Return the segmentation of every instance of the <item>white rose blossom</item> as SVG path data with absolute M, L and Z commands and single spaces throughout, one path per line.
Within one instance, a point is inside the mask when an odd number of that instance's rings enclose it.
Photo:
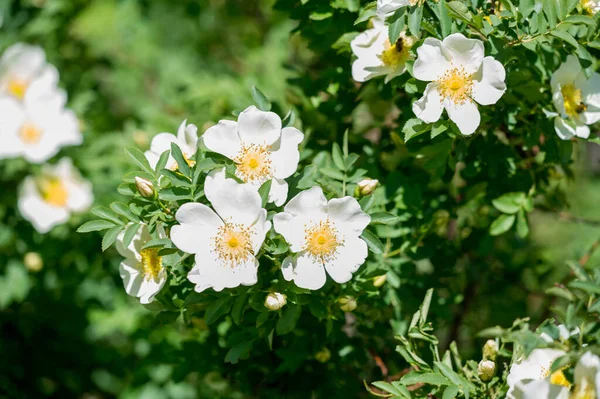
M 250 106 L 239 114 L 238 121 L 222 120 L 216 125 L 211 127 L 201 136 L 206 147 L 211 151 L 221 154 L 234 161 L 236 165 L 236 176 L 243 181 L 257 188 L 266 182 L 270 180 L 271 185 L 267 200 L 280 207 L 287 200 L 288 186 L 286 179 L 296 172 L 300 156 L 298 147 L 304 138 L 304 134 L 294 127 L 288 127 L 282 128 L 282 121 L 276 113 L 258 110 L 255 106 Z
M 445 108 L 450 119 L 456 124 L 463 135 L 469 135 L 475 132 L 480 123 L 480 114 L 476 103 L 483 105 L 491 105 L 496 103 L 506 91 L 504 66 L 490 56 L 484 58 L 484 46 L 480 40 L 469 39 L 460 33 L 455 33 L 447 37 L 442 41 L 430 37 L 425 39 L 424 44 L 417 49 L 418 56 L 413 67 L 413 74 L 416 79 L 429 82 L 422 98 L 413 103 L 413 111 L 418 118 L 427 123 L 437 122 Z
M 403 7 L 414 5 L 418 3 L 418 0 L 377 0 L 377 15 L 384 17 L 391 16 L 394 12 Z
M 359 34 L 351 43 L 351 48 L 354 54 L 357 58 L 352 65 L 352 78 L 358 82 L 364 82 L 373 78 L 381 76 L 385 76 L 385 83 L 400 75 L 406 71 L 406 62 L 410 57 L 409 51 L 414 42 L 414 39 L 402 32 L 394 44 L 390 44 L 389 37 L 388 26 L 378 17 L 372 19 L 374 27 Z
M 49 232 L 55 225 L 66 223 L 73 212 L 82 212 L 88 209 L 93 201 L 92 187 L 90 183 L 83 179 L 69 158 L 63 158 L 55 165 L 44 165 L 41 174 L 35 177 L 31 176 L 25 178 L 20 188 L 18 206 L 20 212 L 24 218 L 31 222 L 36 230 L 41 233 Z
M 171 228 L 171 239 L 176 246 L 183 251 L 195 255 L 195 264 L 188 274 L 188 279 L 195 284 L 195 289 L 198 293 L 212 287 L 216 292 L 241 285 L 251 286 L 257 282 L 258 261 L 256 257 L 271 226 L 270 222 L 266 220 L 267 211 L 261 207 L 261 199 L 256 189 L 247 184 L 241 184 L 233 179 L 226 178 L 224 169 L 212 171 L 207 177 L 204 186 L 204 194 L 214 209 L 200 203 L 187 203 L 181 206 L 175 215 L 179 224 Z
M 566 140 L 576 137 L 587 139 L 591 133 L 588 126 L 600 121 L 600 74 L 594 72 L 588 80 L 585 75 L 576 56 L 569 55 L 566 60 L 553 74 L 551 78 L 551 85 L 554 104 L 558 114 L 549 113 L 550 116 L 554 116 L 554 124 L 556 133 L 561 139 Z
M 349 196 L 327 201 L 320 187 L 316 186 L 308 190 L 301 192 L 287 203 L 283 212 L 274 216 L 273 220 L 275 231 L 284 237 L 295 255 L 285 258 L 282 265 L 282 272 L 285 279 L 294 281 L 298 287 L 314 290 L 321 288 L 326 283 L 326 272 L 338 283 L 346 283 L 364 262 L 368 254 L 366 242 L 359 237 L 370 222 L 370 217 L 362 211 L 357 200 Z
M 123 246 L 124 229 L 117 238 L 116 247 L 119 253 L 125 258 L 120 264 L 119 271 L 126 291 L 128 295 L 139 298 L 141 304 L 148 304 L 152 302 L 156 294 L 160 292 L 167 279 L 167 273 L 165 268 L 162 263 L 162 257 L 158 255 L 160 248 L 149 248 L 143 249 L 143 246 L 152 239 L 147 225 L 142 224 L 127 247 Z M 161 238 L 165 237 L 164 231 L 158 226 L 158 233 Z
M 34 163 L 42 163 L 56 155 L 63 146 L 78 145 L 82 143 L 83 139 L 79 127 L 79 123 L 74 113 L 70 110 L 64 108 L 66 96 L 62 91 L 58 90 L 43 97 L 27 97 L 21 102 L 11 97 L 0 97 L 0 115 L 2 115 L 2 124 L 0 124 L 0 139 L 3 143 L 0 147 L 0 158 L 12 158 L 22 156 L 28 161 Z
M 512 365 L 508 374 L 507 381 L 509 388 L 507 395 L 507 399 L 517 399 L 528 396 L 520 396 L 524 390 L 523 387 L 533 381 L 544 380 L 553 385 L 564 387 L 568 387 L 569 383 L 562 371 L 557 371 L 551 374 L 550 372 L 553 362 L 560 357 L 566 355 L 565 351 L 554 349 L 534 349 L 526 359 Z
M 55 67 L 47 63 L 45 53 L 41 47 L 18 43 L 5 50 L 0 59 L 0 96 L 8 96 L 19 101 L 36 99 L 56 90 L 59 76 Z
M 152 168 L 155 168 L 162 153 L 171 149 L 171 144 L 174 143 L 179 147 L 186 161 L 189 165 L 193 165 L 193 157 L 197 151 L 198 141 L 197 127 L 193 124 L 187 124 L 187 120 L 184 120 L 179 127 L 176 135 L 166 132 L 160 133 L 153 137 L 149 151 L 145 151 L 145 156 Z M 171 154 L 165 166 L 166 169 L 174 170 L 177 169 L 177 163 Z
M 575 385 L 571 399 L 579 399 L 600 398 L 600 358 L 590 352 L 586 352 L 579 360 L 575 368 L 574 375 Z
M 581 0 L 581 3 L 584 10 L 588 13 L 593 15 L 599 12 L 600 12 L 600 0 Z
M 547 379 L 542 380 L 530 380 L 527 382 L 523 381 L 519 381 L 516 385 L 511 395 L 507 396 L 507 398 L 522 399 L 569 399 L 569 390 L 567 387 L 550 383 Z

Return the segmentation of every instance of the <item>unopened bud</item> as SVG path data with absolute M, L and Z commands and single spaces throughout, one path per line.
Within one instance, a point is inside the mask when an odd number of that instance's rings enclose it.
M 275 311 L 280 309 L 284 306 L 285 306 L 287 302 L 287 298 L 286 295 L 277 292 L 273 292 L 269 294 L 268 294 L 265 300 L 264 306 L 271 311 Z
M 138 191 L 143 197 L 150 198 L 154 197 L 155 193 L 154 187 L 152 183 L 148 180 L 137 176 L 135 178 L 135 184 Z
M 486 360 L 490 360 L 495 361 L 499 349 L 498 345 L 496 341 L 489 339 L 485 344 L 483 348 L 483 358 Z
M 331 357 L 331 353 L 328 348 L 323 348 L 315 354 L 315 359 L 320 362 L 323 363 L 327 362 L 330 358 Z
M 378 180 L 374 179 L 366 178 L 368 179 L 364 179 L 357 183 L 357 186 L 358 192 L 361 196 L 365 196 L 373 193 L 378 185 Z
M 373 280 L 373 285 L 378 288 L 379 287 L 380 287 L 385 283 L 387 278 L 387 274 L 386 274 L 375 277 Z
M 338 302 L 341 310 L 345 312 L 351 312 L 356 309 L 357 305 L 356 299 L 354 297 L 350 296 L 343 296 L 338 299 Z
M 484 382 L 486 382 L 492 379 L 494 375 L 495 371 L 495 364 L 493 361 L 487 360 L 483 360 L 479 363 L 478 368 L 478 375 L 480 379 Z
M 28 252 L 24 257 L 23 261 L 25 266 L 29 271 L 36 272 L 40 271 L 43 267 L 43 261 L 41 257 L 38 253 L 34 252 Z

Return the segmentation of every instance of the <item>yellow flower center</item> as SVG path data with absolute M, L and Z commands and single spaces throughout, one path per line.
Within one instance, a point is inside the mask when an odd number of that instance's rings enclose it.
M 159 279 L 159 273 L 163 270 L 162 261 L 162 257 L 158 255 L 159 249 L 157 248 L 147 248 L 140 251 L 141 259 L 141 266 L 143 275 L 145 280 L 152 280 L 156 283 Z
M 31 123 L 26 123 L 21 126 L 19 133 L 19 136 L 24 143 L 29 144 L 35 144 L 39 142 L 41 138 L 43 131 L 35 125 Z
M 463 67 L 456 67 L 446 71 L 442 77 L 437 82 L 439 86 L 439 91 L 442 99 L 448 98 L 455 104 L 462 104 L 470 99 L 473 91 L 473 75 L 466 72 Z
M 29 83 L 24 80 L 17 78 L 10 78 L 7 85 L 7 89 L 9 93 L 18 99 L 23 99 L 26 92 Z
M 595 14 L 595 7 L 597 7 L 597 6 L 593 0 L 581 0 L 580 2 L 582 7 L 585 12 L 592 15 Z
M 410 49 L 410 45 L 409 40 L 400 36 L 393 46 L 390 43 L 388 39 L 385 45 L 385 49 L 379 57 L 386 66 L 397 67 L 408 59 L 409 55 L 408 50 Z
M 252 229 L 240 224 L 225 223 L 223 226 L 219 227 L 217 234 L 213 239 L 214 250 L 221 261 L 230 267 L 234 267 L 245 261 L 254 254 L 253 252 L 251 236 L 252 236 Z
M 554 385 L 558 385 L 563 386 L 569 388 L 571 387 L 571 383 L 567 379 L 562 370 L 563 370 L 569 366 L 567 366 L 562 369 L 550 374 L 550 370 L 551 364 L 547 368 L 542 366 L 541 373 L 541 378 L 544 379 L 549 377 L 550 383 Z
M 561 92 L 563 96 L 564 106 L 566 114 L 572 117 L 577 115 L 583 112 L 587 109 L 586 105 L 582 102 L 582 98 L 581 89 L 577 89 L 573 84 L 568 84 L 561 87 Z
M 244 145 L 233 160 L 237 165 L 236 175 L 242 180 L 247 183 L 262 184 L 273 177 L 270 146 L 264 145 L 251 144 L 249 145 Z
M 593 386 L 587 384 L 586 388 L 582 389 L 576 389 L 576 391 L 571 395 L 571 399 L 598 399 L 594 390 Z
M 53 178 L 46 178 L 40 181 L 39 186 L 40 191 L 44 200 L 48 203 L 55 206 L 60 207 L 66 206 L 68 198 L 68 192 L 64 184 L 57 178 L 51 177 Z
M 305 244 L 303 249 L 312 257 L 324 264 L 336 258 L 336 252 L 339 246 L 343 245 L 344 241 L 339 238 L 337 230 L 328 218 L 325 221 L 321 221 L 305 228 Z

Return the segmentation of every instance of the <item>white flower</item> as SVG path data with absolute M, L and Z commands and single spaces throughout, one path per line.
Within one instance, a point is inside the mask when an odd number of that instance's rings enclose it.
M 548 380 L 530 380 L 529 382 L 519 381 L 516 385 L 512 395 L 507 396 L 507 398 L 522 399 L 569 399 L 569 389 L 564 386 L 551 384 Z
M 485 382 L 490 380 L 493 378 L 495 371 L 495 366 L 496 368 L 494 361 L 488 360 L 482 360 L 478 365 L 477 372 L 478 370 L 478 375 L 481 380 Z
M 377 14 L 384 17 L 389 16 L 399 9 L 406 6 L 415 5 L 419 0 L 377 0 Z
M 189 165 L 193 165 L 193 157 L 197 150 L 198 140 L 197 127 L 193 124 L 186 124 L 188 120 L 184 120 L 179 127 L 176 135 L 169 133 L 160 133 L 153 137 L 150 149 L 145 152 L 145 156 L 152 168 L 155 168 L 162 153 L 171 149 L 171 144 L 174 143 L 179 147 L 185 159 Z M 174 158 L 170 155 L 165 167 L 167 169 L 173 170 L 177 169 L 177 163 Z
M 282 235 L 290 246 L 291 251 L 296 254 L 283 259 L 282 272 L 285 279 L 294 281 L 298 287 L 315 290 L 320 288 L 326 283 L 326 271 L 338 283 L 346 283 L 364 262 L 368 254 L 367 245 L 359 236 L 370 222 L 370 217 L 362 211 L 357 201 L 351 196 L 327 201 L 320 187 L 316 186 L 300 193 L 286 204 L 283 212 L 275 215 L 273 219 L 275 231 Z
M 167 279 L 167 273 L 162 263 L 162 257 L 158 255 L 159 248 L 150 248 L 142 249 L 144 245 L 152 239 L 147 225 L 142 224 L 127 247 L 123 245 L 124 230 L 121 232 L 117 239 L 116 246 L 119 253 L 125 258 L 120 265 L 120 275 L 123 280 L 124 287 L 128 295 L 139 298 L 141 304 L 147 304 L 153 301 L 155 295 L 160 292 Z M 164 231 L 158 226 L 158 233 L 161 238 L 165 237 Z
M 79 145 L 82 141 L 78 120 L 72 111 L 64 108 L 66 97 L 63 92 L 58 91 L 39 98 L 27 97 L 21 102 L 11 97 L 0 97 L 0 115 L 2 115 L 2 122 L 0 126 L 0 139 L 2 143 L 0 147 L 0 159 L 22 156 L 31 163 L 43 163 L 57 154 L 61 147 L 69 145 Z
M 202 136 L 203 142 L 209 150 L 221 154 L 234 161 L 236 165 L 236 176 L 246 183 L 258 188 L 264 183 L 270 180 L 271 184 L 268 201 L 273 202 L 278 206 L 282 205 L 287 198 L 288 186 L 284 179 L 288 178 L 297 170 L 299 159 L 298 145 L 302 142 L 304 135 L 298 129 L 291 127 L 282 128 L 282 123 L 280 117 L 272 112 L 259 111 L 255 106 L 250 106 L 239 114 L 237 122 L 226 120 L 222 120 L 216 125 L 208 129 Z
M 50 92 L 56 91 L 56 86 L 58 82 L 58 73 L 55 67 L 46 63 L 45 51 L 42 48 L 21 43 L 17 43 L 6 50 L 0 59 L 0 96 L 9 96 L 17 100 L 32 100 L 44 96 Z
M 581 0 L 581 3 L 583 8 L 587 13 L 592 14 L 592 15 L 597 13 L 600 12 L 600 0 Z
M 276 292 L 270 292 L 272 293 L 268 294 L 265 300 L 264 306 L 268 309 L 272 311 L 275 311 L 280 309 L 284 306 L 285 306 L 287 302 L 287 298 L 286 295 Z
M 476 102 L 482 105 L 488 105 L 495 104 L 506 91 L 504 66 L 492 57 L 484 57 L 484 46 L 480 40 L 468 39 L 458 32 L 447 37 L 443 41 L 433 38 L 426 38 L 422 46 L 417 49 L 418 57 L 414 64 L 413 73 L 416 79 L 429 82 L 421 99 L 413 103 L 413 111 L 418 118 L 427 123 L 436 122 L 441 116 L 443 109 L 447 111 L 449 118 L 456 123 L 462 134 L 467 135 L 474 133 L 480 123 L 480 115 Z
M 529 381 L 546 380 L 551 384 L 568 388 L 569 384 L 561 370 L 550 374 L 552 363 L 559 357 L 566 355 L 565 351 L 554 349 L 536 349 L 531 352 L 528 358 L 518 363 L 514 363 L 511 368 L 507 378 L 507 382 L 509 386 L 509 390 L 507 394 L 507 399 L 516 399 L 520 397 L 516 392 L 517 383 L 522 387 L 526 384 L 529 385 Z
M 377 179 L 373 179 L 367 178 L 362 180 L 357 183 L 359 194 L 365 196 L 373 193 L 377 187 L 379 183 Z
M 354 54 L 358 58 L 353 62 L 352 69 L 352 78 L 358 82 L 364 82 L 373 78 L 381 76 L 385 76 L 385 83 L 405 72 L 406 68 L 406 62 L 410 57 L 409 51 L 415 40 L 402 32 L 396 42 L 392 45 L 389 40 L 388 26 L 383 21 L 378 18 L 373 18 L 373 28 L 367 30 L 359 34 L 351 43 L 351 48 Z
M 588 126 L 600 121 L 600 74 L 594 73 L 587 79 L 577 58 L 570 54 L 566 60 L 553 74 L 551 78 L 551 85 L 554 105 L 559 115 L 554 118 L 555 131 L 561 139 L 567 140 L 573 137 L 588 138 L 591 132 Z
M 184 252 L 195 254 L 195 264 L 187 278 L 194 284 L 196 292 L 201 292 L 208 288 L 212 288 L 217 291 L 242 285 L 250 286 L 256 283 L 258 263 L 256 257 L 272 224 L 266 220 L 267 211 L 261 207 L 261 200 L 257 191 L 249 185 L 237 183 L 234 179 L 226 178 L 224 169 L 212 171 L 207 177 L 204 186 L 204 192 L 215 211 L 202 203 L 186 203 L 176 212 L 176 219 L 180 224 L 171 228 L 171 238 L 174 244 Z
M 36 230 L 41 233 L 46 233 L 56 225 L 65 223 L 73 212 L 81 212 L 87 210 L 91 205 L 93 201 L 92 187 L 89 182 L 81 178 L 80 173 L 73 167 L 72 162 L 69 158 L 63 158 L 55 165 L 44 165 L 40 176 L 34 177 L 30 176 L 25 178 L 20 189 L 18 204 L 19 210 L 23 217 L 32 223 Z
M 574 376 L 575 380 L 575 386 L 572 399 L 583 399 L 600 398 L 600 358 L 590 352 L 586 352 L 579 360 L 575 368 Z

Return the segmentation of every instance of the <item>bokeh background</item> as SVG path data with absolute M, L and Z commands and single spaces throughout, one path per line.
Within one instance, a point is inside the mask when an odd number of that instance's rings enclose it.
M 42 237 L 17 214 L 13 187 L 27 174 L 28 165 L 22 160 L 1 160 L 0 165 L 0 389 L 0 398 L 178 398 L 323 397 L 323 392 L 339 392 L 342 388 L 352 397 L 363 396 L 362 381 L 381 378 L 381 369 L 374 357 L 356 358 L 348 369 L 335 369 L 314 361 L 302 361 L 294 367 L 280 368 L 285 353 L 263 355 L 260 361 L 249 360 L 236 365 L 223 363 L 227 327 L 211 331 L 197 318 L 192 327 L 162 319 L 125 294 L 118 273 L 119 256 L 114 249 L 101 253 L 99 234 L 76 235 L 75 229 L 89 217 L 82 214 Z M 251 104 L 250 86 L 257 85 L 284 113 L 291 108 L 302 108 L 308 101 L 293 83 L 319 71 L 319 65 L 303 39 L 293 33 L 295 22 L 273 8 L 274 0 L 20 0 L 1 0 L 0 5 L 0 51 L 19 41 L 41 45 L 61 74 L 60 84 L 69 93 L 69 105 L 78 114 L 85 137 L 83 146 L 63 150 L 92 182 L 97 205 L 119 199 L 116 188 L 131 167 L 122 150 L 127 147 L 147 148 L 154 133 L 174 132 L 183 119 L 198 125 L 201 132 L 220 119 Z M 597 148 L 576 147 L 576 183 L 568 177 L 556 180 L 568 188 L 571 209 L 560 214 L 538 211 L 531 216 L 533 242 L 490 241 L 499 255 L 480 267 L 490 268 L 480 278 L 476 273 L 464 281 L 449 280 L 432 306 L 443 340 L 457 339 L 462 352 L 468 357 L 483 341 L 475 336 L 484 327 L 510 324 L 515 318 L 530 316 L 533 324 L 550 316 L 551 300 L 543 294 L 546 289 L 569 276 L 568 260 L 600 261 L 600 251 L 593 252 L 600 236 L 600 192 Z M 426 286 L 411 284 L 397 288 L 400 296 L 417 294 L 413 302 L 418 305 Z M 39 252 L 44 264 L 39 269 L 23 263 L 26 252 Z M 359 108 L 351 122 L 359 129 L 371 115 Z M 391 346 L 383 356 L 392 369 L 399 357 Z M 340 56 L 348 62 L 340 67 L 350 69 L 350 55 Z M 416 266 L 426 271 L 430 266 L 425 262 Z

